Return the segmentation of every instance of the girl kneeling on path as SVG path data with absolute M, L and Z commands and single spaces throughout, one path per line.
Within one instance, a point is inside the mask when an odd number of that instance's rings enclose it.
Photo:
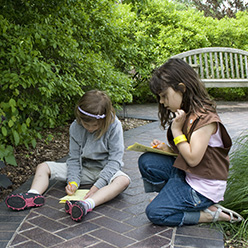
M 127 188 L 130 182 L 130 178 L 120 170 L 123 165 L 122 159 L 124 152 L 123 132 L 121 123 L 116 116 L 110 98 L 104 93 L 97 90 L 92 90 L 83 95 L 75 109 L 76 120 L 70 125 L 70 138 L 69 157 L 65 163 L 49 162 L 45 162 L 38 165 L 30 190 L 26 193 L 18 194 L 13 194 L 7 197 L 5 202 L 8 207 L 14 210 L 23 210 L 30 207 L 38 207 L 44 205 L 46 199 L 42 195 L 48 187 L 49 183 L 49 178 L 67 182 L 65 190 L 68 195 L 73 195 L 81 184 L 93 184 L 93 185 L 82 201 L 66 202 L 65 208 L 66 212 L 70 214 L 72 219 L 76 221 L 80 220 L 90 211 L 95 207 L 108 201 L 115 197 Z
M 165 129 L 168 124 L 167 138 L 170 146 L 159 140 L 153 140 L 152 145 L 159 149 L 172 152 L 177 153 L 177 157 L 168 156 L 155 153 L 143 153 L 139 159 L 139 168 L 143 179 L 146 192 L 160 192 L 146 208 L 146 213 L 151 222 L 158 225 L 177 226 L 197 224 L 202 222 L 223 221 L 228 221 L 232 222 L 241 221 L 243 217 L 231 210 L 227 209 L 216 203 L 222 201 L 226 187 L 229 167 L 229 162 L 228 153 L 232 144 L 230 137 L 216 112 L 216 106 L 209 97 L 203 84 L 194 69 L 181 59 L 170 59 L 154 72 L 153 76 L 150 82 L 150 89 L 157 97 L 159 101 L 159 117 L 161 122 L 161 126 Z

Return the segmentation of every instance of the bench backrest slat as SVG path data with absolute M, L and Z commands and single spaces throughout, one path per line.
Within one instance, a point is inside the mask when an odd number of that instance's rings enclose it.
M 202 78 L 204 74 L 203 69 L 204 69 L 202 59 L 202 54 L 199 54 L 199 60 L 200 70 L 200 74 Z
M 197 64 L 197 57 L 198 56 L 194 55 L 194 64 Z
M 245 68 L 246 74 L 248 77 L 248 62 L 247 57 L 246 55 L 244 59 L 245 61 Z
M 192 64 L 192 60 L 190 55 L 189 58 L 189 63 Z
M 228 61 L 228 54 L 229 53 L 225 52 L 225 59 L 226 73 L 226 78 L 228 78 L 230 77 L 229 74 L 230 76 L 229 71 L 230 69 Z
M 214 71 L 213 58 L 212 52 L 210 52 L 210 61 L 211 71 L 211 75 L 214 75 Z M 209 77 L 210 79 L 210 76 Z
M 231 77 L 234 78 L 235 77 L 234 74 L 234 70 L 233 59 L 233 55 L 231 52 L 230 56 L 231 70 Z
M 220 64 L 221 70 L 220 68 L 221 72 L 221 77 L 224 78 L 225 78 L 225 74 L 224 71 L 225 67 L 224 69 L 223 59 L 222 55 L 224 54 L 220 53 L 219 54 Z
M 238 56 L 240 57 L 240 62 L 241 74 L 241 78 L 244 78 L 244 74 L 243 61 L 243 56 L 242 55 Z
M 235 58 L 235 65 L 236 77 L 239 78 L 240 78 L 239 73 L 238 59 L 237 54 L 234 54 Z
M 219 70 L 218 65 L 219 67 L 218 63 L 218 59 L 217 52 L 214 53 L 215 60 L 215 64 L 216 78 L 219 79 L 220 78 L 219 75 Z M 203 77 L 201 78 L 206 78 L 204 77 Z
M 223 82 L 232 79 L 240 79 L 248 81 L 248 52 L 243 50 L 231 48 L 221 47 L 209 47 L 207 48 L 203 48 L 191 50 L 183 53 L 177 54 L 171 58 L 180 58 L 190 64 L 194 68 L 204 82 L 204 79 L 209 81 L 210 80 L 214 81 L 214 79 L 223 80 Z
M 204 55 L 204 60 L 206 67 L 206 71 L 205 71 L 207 79 L 209 76 L 209 72 L 208 59 L 206 52 Z

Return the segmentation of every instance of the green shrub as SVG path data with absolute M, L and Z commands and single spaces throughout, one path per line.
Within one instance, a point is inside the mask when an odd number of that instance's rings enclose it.
M 234 101 L 243 101 L 248 100 L 248 88 L 243 87 L 241 88 L 208 88 L 208 91 L 211 96 L 216 100 Z
M 130 55 L 131 51 L 127 36 L 128 28 L 128 23 L 120 25 L 122 19 L 132 17 L 132 12 L 124 18 L 119 14 L 124 11 L 129 12 L 128 7 L 114 4 L 114 1 L 96 1 L 64 0 L 58 1 L 54 0 L 48 1 L 41 0 L 19 1 L 9 0 L 3 2 L 0 8 L 0 69 L 2 77 L 0 84 L 0 158 L 11 164 L 16 164 L 13 154 L 13 147 L 20 145 L 35 146 L 37 138 L 41 138 L 39 131 L 44 128 L 51 128 L 64 124 L 73 117 L 74 104 L 85 91 L 95 88 L 106 91 L 115 104 L 131 101 L 131 79 L 127 73 L 129 66 L 126 62 Z
M 137 102 L 147 102 L 154 101 L 154 97 L 150 91 L 148 83 L 153 70 L 175 54 L 192 49 L 209 46 L 229 46 L 247 50 L 247 38 L 248 12 L 238 13 L 236 19 L 226 18 L 219 20 L 204 17 L 202 13 L 190 8 L 186 10 L 171 1 L 164 0 L 132 1 L 126 1 L 122 4 L 112 0 L 83 1 L 79 0 L 28 0 L 3 0 L 0 9 L 0 69 L 2 77 L 0 84 L 0 159 L 5 159 L 15 164 L 13 153 L 15 147 L 19 145 L 35 146 L 37 138 L 41 138 L 39 131 L 44 128 L 51 128 L 65 123 L 73 117 L 73 108 L 77 100 L 85 91 L 95 88 L 106 91 L 110 96 L 115 105 L 131 102 L 132 98 Z M 247 89 L 227 89 L 232 91 L 232 96 L 244 97 L 247 93 Z
M 159 0 L 151 0 L 142 4 L 137 16 L 137 23 L 135 31 L 137 56 L 134 61 L 135 67 L 133 71 L 136 76 L 134 82 L 135 90 L 133 93 L 134 99 L 145 102 L 148 97 L 149 101 L 151 94 L 148 86 L 148 82 L 154 68 L 158 67 L 172 56 L 182 52 L 197 48 L 218 46 L 223 47 L 230 47 L 248 50 L 247 41 L 247 34 L 246 30 L 248 27 L 248 12 L 238 12 L 236 18 L 224 18 L 220 20 L 209 17 L 204 17 L 204 13 L 189 7 L 185 10 L 184 8 L 180 8 L 171 1 Z M 227 89 L 226 92 L 232 92 L 233 100 L 243 99 L 243 95 L 247 93 L 246 89 Z M 225 100 L 230 98 L 229 93 L 227 93 Z

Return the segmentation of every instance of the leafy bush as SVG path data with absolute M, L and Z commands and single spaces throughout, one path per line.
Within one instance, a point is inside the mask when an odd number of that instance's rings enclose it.
M 154 68 L 160 65 L 173 55 L 185 51 L 201 47 L 214 46 L 228 46 L 248 50 L 247 38 L 248 12 L 237 13 L 236 19 L 226 18 L 219 20 L 208 17 L 192 8 L 185 9 L 171 1 L 163 0 L 147 0 L 138 2 L 133 0 L 127 0 L 122 4 L 112 0 L 83 1 L 79 0 L 27 0 L 3 0 L 0 9 L 0 67 L 2 78 L 0 85 L 0 158 L 14 164 L 13 148 L 18 145 L 35 146 L 37 138 L 41 138 L 39 131 L 44 128 L 49 128 L 62 125 L 73 117 L 73 108 L 77 100 L 85 91 L 95 88 L 107 91 L 115 105 L 130 102 L 134 99 L 138 102 L 154 101 L 154 97 L 149 90 L 148 82 Z M 238 96 L 246 94 L 246 91 L 236 89 Z
M 148 81 L 153 69 L 162 64 L 172 56 L 182 52 L 197 48 L 218 46 L 225 47 L 230 47 L 248 50 L 247 43 L 247 32 L 245 31 L 248 27 L 248 12 L 238 12 L 235 18 L 224 18 L 220 20 L 209 17 L 204 17 L 204 13 L 196 10 L 190 7 L 186 10 L 170 1 L 158 0 L 151 0 L 142 5 L 142 9 L 139 10 L 137 17 L 137 25 L 135 34 L 136 40 L 136 48 L 138 52 L 137 60 L 134 61 L 135 67 L 134 71 L 136 76 L 134 85 L 136 90 L 133 92 L 134 98 L 142 99 L 146 100 L 147 96 L 149 100 L 151 95 L 148 85 Z M 235 92 L 237 96 L 243 95 L 246 91 L 242 89 L 228 89 L 227 92 Z
M 129 70 L 126 64 L 127 58 L 130 45 L 127 38 L 128 21 L 119 14 L 124 8 L 128 13 L 128 7 L 114 4 L 114 1 L 95 1 L 63 0 L 59 1 L 53 0 L 47 2 L 43 0 L 17 1 L 12 0 L 3 2 L 0 11 L 0 54 L 1 60 L 0 67 L 2 78 L 0 85 L 0 158 L 11 164 L 16 164 L 13 154 L 13 147 L 23 144 L 27 146 L 31 144 L 35 146 L 37 138 L 41 138 L 39 130 L 43 128 L 53 127 L 63 124 L 73 116 L 73 110 L 76 100 L 88 89 L 96 88 L 107 91 L 115 104 L 131 101 L 132 97 L 130 92 L 131 80 L 125 71 Z M 119 24 L 124 18 L 127 26 Z
M 241 88 L 209 88 L 208 91 L 211 96 L 215 99 L 218 100 L 235 101 L 243 101 L 248 100 L 248 88 L 243 87 Z

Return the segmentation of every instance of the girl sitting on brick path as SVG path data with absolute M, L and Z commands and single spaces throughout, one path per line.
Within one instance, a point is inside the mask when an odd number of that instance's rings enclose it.
M 70 214 L 72 219 L 76 221 L 80 220 L 90 211 L 95 207 L 108 201 L 115 197 L 127 188 L 130 182 L 130 177 L 120 170 L 123 165 L 122 159 L 124 152 L 123 132 L 121 123 L 116 116 L 110 99 L 103 91 L 93 90 L 87 92 L 83 95 L 75 109 L 76 120 L 70 125 L 70 138 L 69 157 L 65 163 L 51 162 L 45 162 L 38 165 L 30 190 L 26 193 L 18 194 L 12 194 L 5 199 L 6 206 L 13 210 L 23 210 L 30 207 L 38 207 L 44 205 L 45 201 L 43 194 L 49 186 L 49 178 L 67 182 L 65 190 L 68 195 L 73 195 L 81 184 L 93 184 L 86 196 L 81 201 L 71 202 L 67 201 L 65 207 L 65 211 Z
M 228 176 L 229 164 L 228 153 L 232 144 L 230 137 L 216 112 L 215 104 L 209 97 L 203 84 L 194 69 L 181 59 L 171 59 L 156 70 L 150 82 L 151 91 L 156 95 L 159 101 L 159 117 L 161 122 L 161 126 L 165 129 L 168 124 L 167 138 L 170 146 L 159 140 L 155 140 L 150 144 L 158 149 L 178 153 L 177 157 L 168 156 L 155 153 L 143 153 L 139 159 L 139 166 L 143 179 L 146 192 L 160 192 L 146 208 L 146 215 L 154 224 L 172 226 L 190 225 L 205 222 L 225 221 L 236 222 L 241 221 L 242 217 L 233 211 L 225 208 L 217 203 L 223 200 Z

